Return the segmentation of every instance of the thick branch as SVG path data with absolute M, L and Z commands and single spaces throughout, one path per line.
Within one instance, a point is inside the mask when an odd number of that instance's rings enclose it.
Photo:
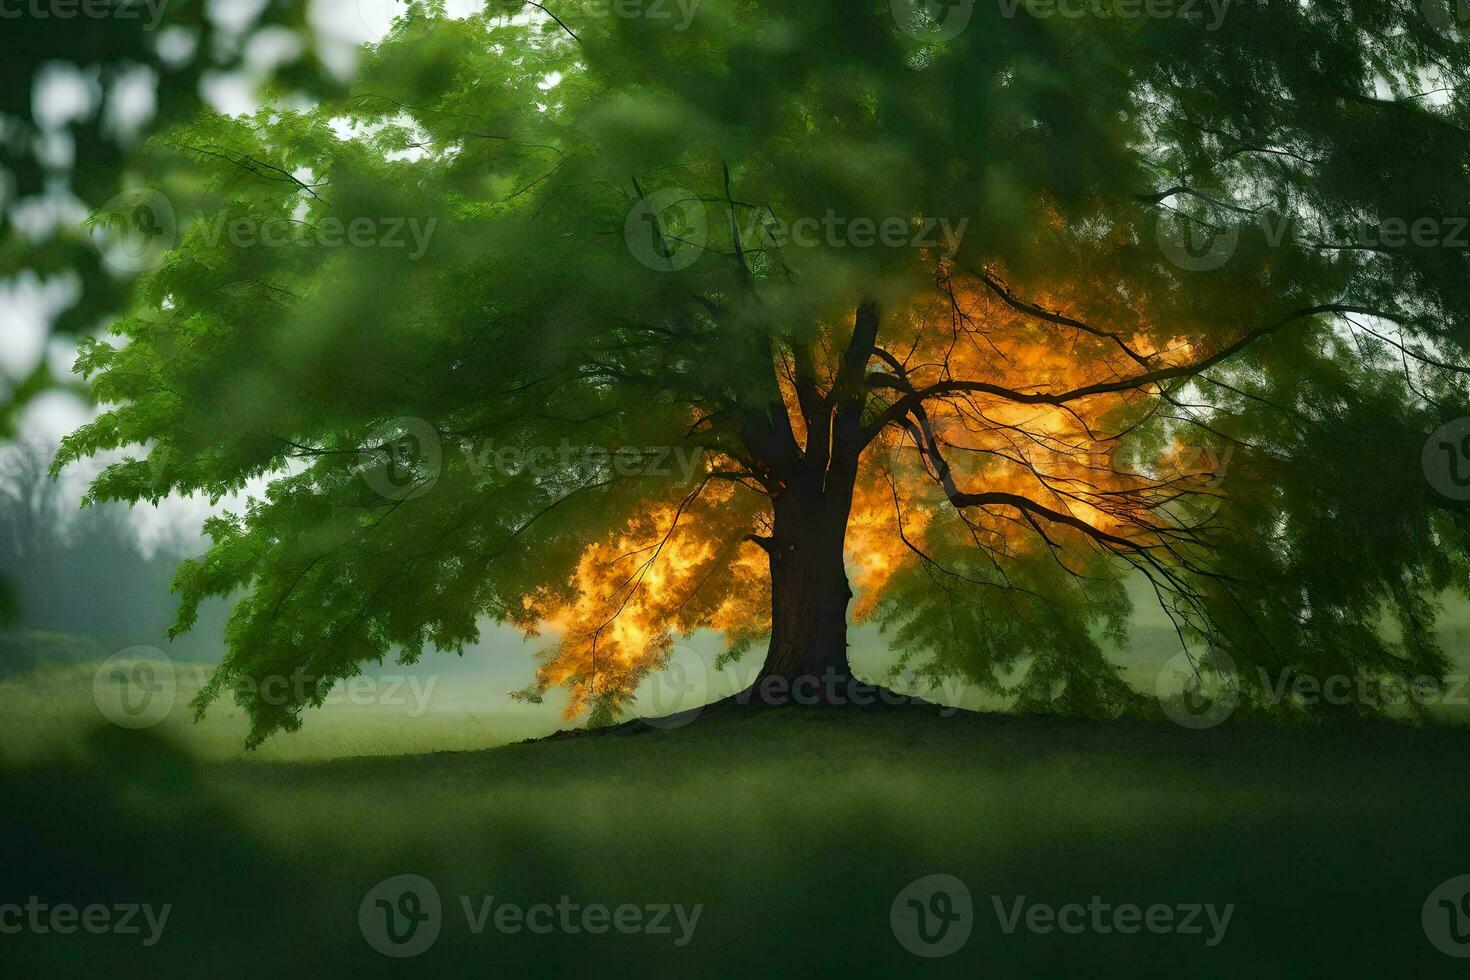
M 1252 330 L 1214 354 L 1193 363 L 1161 368 L 1110 381 L 1098 382 L 1060 392 L 1025 392 L 986 382 L 967 380 L 945 380 L 911 392 L 898 400 L 873 425 L 877 429 L 902 420 L 924 401 L 956 394 L 988 394 L 1021 404 L 1061 406 L 1076 400 L 1096 395 L 1132 391 L 1169 381 L 1192 377 L 1236 355 L 1257 341 L 1300 319 L 1326 313 L 1355 313 L 1396 320 L 1395 314 L 1369 308 L 1343 304 L 1321 304 L 1291 313 L 1271 323 Z M 889 375 L 876 374 L 869 377 L 870 385 L 904 389 L 901 381 Z
M 1045 309 L 1033 303 L 1016 297 L 1005 284 L 983 271 L 973 273 L 1008 306 L 1029 316 L 1048 322 L 1073 328 L 1088 334 L 1110 340 L 1134 361 L 1147 368 L 1150 363 L 1148 358 L 1138 353 L 1126 344 L 1118 334 L 1097 328 L 1071 317 Z

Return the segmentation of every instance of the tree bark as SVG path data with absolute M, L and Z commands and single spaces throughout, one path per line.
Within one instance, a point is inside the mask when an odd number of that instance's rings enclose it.
M 806 446 L 798 449 L 777 385 L 768 416 L 748 427 L 747 444 L 775 478 L 772 497 L 773 525 L 771 536 L 761 541 L 769 556 L 772 598 L 771 639 L 759 677 L 745 697 L 757 696 L 762 703 L 850 704 L 857 688 L 847 657 L 847 608 L 853 596 L 844 567 L 845 540 L 860 456 L 870 439 L 861 422 L 867 395 L 863 375 L 876 341 L 880 316 L 876 302 L 866 298 L 855 313 L 853 334 L 828 395 L 817 391 L 810 350 L 798 346 L 796 389 L 806 433 Z
M 851 486 L 836 486 L 824 492 L 794 493 L 774 500 L 774 529 L 768 544 L 772 597 L 772 630 L 767 654 L 755 685 L 747 692 L 747 699 L 772 704 L 845 704 L 851 701 L 855 683 L 847 657 L 847 611 L 852 595 L 844 564 L 844 544 L 851 503 Z
M 772 634 L 761 676 L 777 676 L 789 680 L 834 671 L 843 677 L 850 675 L 847 659 L 847 610 L 852 594 L 845 572 L 843 551 L 849 501 L 818 497 L 811 501 L 777 501 L 774 533 L 769 547 L 772 595 Z

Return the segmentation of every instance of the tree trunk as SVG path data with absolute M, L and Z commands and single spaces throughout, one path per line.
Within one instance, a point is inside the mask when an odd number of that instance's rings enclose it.
M 798 449 L 788 413 L 790 409 L 773 374 L 768 417 L 748 417 L 743 434 L 750 452 L 772 476 L 773 531 L 763 542 L 769 556 L 772 595 L 771 638 L 766 659 L 756 683 L 741 698 L 754 697 L 767 704 L 850 704 L 865 700 L 876 689 L 856 684 L 847 658 L 847 609 L 852 596 L 844 565 L 845 540 L 860 457 L 872 437 L 861 420 L 868 395 L 864 370 L 875 348 L 880 318 L 878 302 L 866 297 L 855 311 L 853 333 L 828 394 L 819 393 L 811 349 L 797 345 L 795 394 L 803 415 L 806 447 Z
M 849 702 L 854 682 L 847 656 L 847 609 L 852 596 L 844 565 L 844 544 L 851 499 L 850 488 L 834 488 L 827 491 L 793 494 L 774 501 L 774 529 L 768 546 L 772 589 L 772 632 L 767 655 L 758 680 L 749 693 L 765 703 L 831 704 Z

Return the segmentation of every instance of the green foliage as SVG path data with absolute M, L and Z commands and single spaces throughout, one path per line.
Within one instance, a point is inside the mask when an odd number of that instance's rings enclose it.
M 89 0 L 82 2 L 32 0 L 7 7 L 3 20 L 7 55 L 0 63 L 0 115 L 6 122 L 0 147 L 0 282 L 66 280 L 75 288 L 49 327 L 59 336 L 86 336 L 127 303 L 129 278 L 105 263 L 88 230 L 63 217 L 53 228 L 26 227 L 16 219 L 24 207 L 65 194 L 89 208 L 102 208 L 121 191 L 144 181 L 132 158 L 140 133 L 171 126 L 197 115 L 203 103 L 200 84 L 212 74 L 244 70 L 248 41 L 274 33 L 291 31 L 300 50 L 265 81 L 277 91 L 298 94 L 335 87 L 316 56 L 305 4 L 288 0 L 265 2 L 245 31 L 229 30 L 211 17 L 203 0 Z M 0 439 L 11 438 L 21 412 L 44 392 L 77 387 L 68 378 L 56 378 L 44 356 L 20 378 L 0 377 Z M 73 73 L 95 101 L 92 106 L 59 123 L 42 115 L 41 80 L 49 73 Z M 152 90 L 152 115 L 136 128 L 119 124 L 117 114 L 122 91 L 142 78 Z M 5 615 L 4 583 L 0 581 L 0 619 Z
M 237 35 L 210 18 L 201 0 L 99 0 L 85 4 L 30 3 L 8 10 L 4 26 L 9 55 L 0 67 L 0 111 L 13 125 L 0 145 L 0 172 L 6 204 L 32 199 L 60 185 L 89 207 L 98 208 L 118 192 L 143 180 L 131 157 L 139 136 L 110 118 L 120 82 L 140 74 L 154 78 L 154 111 L 144 130 L 163 128 L 195 116 L 201 108 L 200 82 L 211 73 L 236 71 L 245 67 L 245 41 L 261 32 L 293 31 L 300 51 L 266 81 L 278 91 L 300 93 L 333 86 L 317 59 L 303 4 L 278 0 L 266 4 L 244 34 Z M 75 302 L 63 310 L 55 326 L 62 333 L 86 334 L 95 328 L 98 320 L 115 312 L 125 295 L 126 280 L 105 265 L 85 231 L 66 224 L 40 237 L 22 231 L 15 222 L 16 212 L 8 206 L 0 211 L 0 277 L 10 278 L 26 270 L 43 278 L 75 276 L 80 287 Z M 37 114 L 40 106 L 35 97 L 42 71 L 75 70 L 100 97 L 98 105 L 56 126 Z M 7 413 L 24 404 L 28 393 L 21 389 L 0 400 L 0 433 Z M 45 374 L 24 382 L 37 389 L 57 381 Z M 53 149 L 58 137 L 72 149 L 59 157 Z
M 1425 484 L 1418 457 L 1427 432 L 1469 410 L 1461 365 L 1470 342 L 1467 252 L 1440 244 L 1360 248 L 1343 236 L 1364 224 L 1470 215 L 1465 32 L 1382 0 L 1232 4 L 1223 20 L 1046 18 L 975 5 L 970 29 L 938 44 L 905 35 L 888 14 L 848 3 L 705 0 L 685 31 L 649 18 L 610 17 L 592 0 L 526 18 L 512 1 L 459 21 L 412 4 L 345 93 L 307 110 L 274 103 L 248 119 L 202 118 L 151 141 L 147 165 L 188 222 L 178 249 L 140 283 L 136 308 L 114 328 L 125 343 L 88 345 L 80 361 L 109 412 L 66 440 L 62 461 L 121 446 L 150 447 L 97 479 L 93 499 L 151 500 L 176 491 L 222 496 L 270 480 L 246 511 L 210 523 L 211 551 L 179 570 L 185 629 L 203 597 L 244 593 L 228 627 L 229 656 L 199 708 L 238 678 L 305 672 L 324 690 L 368 660 L 463 648 L 485 616 L 535 630 L 544 611 L 579 600 L 579 562 L 655 505 L 672 508 L 705 483 L 551 465 L 514 472 L 479 464 L 484 447 L 657 446 L 707 453 L 712 468 L 742 469 L 729 503 L 701 513 L 702 534 L 719 554 L 765 526 L 782 479 L 750 435 L 783 411 L 780 384 L 810 356 L 836 399 L 855 307 L 872 298 L 885 310 L 879 347 L 901 359 L 959 290 L 1009 333 L 966 330 L 968 380 L 1008 379 L 1012 398 L 1124 378 L 1132 392 L 1089 419 L 1117 433 L 1116 476 L 1160 458 L 1184 434 L 1212 458 L 1232 461 L 1210 493 L 1148 504 L 1135 546 L 1033 509 L 977 504 L 986 533 L 943 506 L 957 494 L 929 487 L 922 552 L 888 581 L 874 608 L 904 656 L 932 677 L 959 675 L 1030 708 L 1108 715 L 1139 705 L 1098 646 L 1124 629 L 1127 574 L 1148 574 L 1182 636 L 1227 650 L 1248 686 L 1256 670 L 1440 676 L 1448 662 L 1430 637 L 1438 594 L 1466 587 L 1466 509 Z M 842 234 L 783 245 L 772 229 L 827 216 L 946 222 L 963 233 L 936 247 L 857 247 Z M 443 452 L 439 465 L 410 474 L 433 490 L 396 499 L 375 492 L 361 471 L 388 464 L 403 419 L 421 420 Z M 1234 242 L 1224 262 L 1203 270 L 1170 250 L 1167 229 L 1176 218 Z M 299 725 L 302 704 L 246 699 L 256 738 Z M 1067 349 L 1076 375 L 1025 378 L 1006 352 Z M 680 628 L 708 624 L 749 582 L 717 577 Z M 698 236 L 693 263 L 669 273 L 636 255 Z M 983 285 L 989 275 L 1038 300 L 1029 314 L 1009 311 Z M 655 225 L 630 220 L 637 204 L 665 192 L 682 204 Z M 375 247 L 332 245 L 329 230 L 365 220 Z M 394 221 L 423 235 L 389 248 L 380 234 Z M 1002 461 L 982 458 L 969 472 L 983 493 Z M 881 421 L 889 404 L 874 388 L 862 418 Z M 291 244 L 261 246 L 264 228 L 291 229 Z M 737 651 L 760 629 L 733 628 Z M 1036 314 L 1054 309 L 1091 331 Z

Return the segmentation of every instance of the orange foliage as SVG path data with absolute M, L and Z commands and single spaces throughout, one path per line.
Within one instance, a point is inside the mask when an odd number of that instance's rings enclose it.
M 755 529 L 760 507 L 749 507 L 745 520 L 728 520 L 737 498 L 755 495 L 731 482 L 707 481 L 691 500 L 658 503 L 635 515 L 613 538 L 587 549 L 576 572 L 576 601 L 544 611 L 545 621 L 562 639 L 538 674 L 539 686 L 566 685 L 572 694 L 568 717 L 579 715 L 597 698 L 623 699 L 646 673 L 667 664 L 674 635 L 703 628 L 740 636 L 763 632 L 769 617 L 768 563 L 764 551 L 741 540 Z M 1179 448 L 1141 474 L 1115 464 L 1119 411 L 1155 398 L 1151 388 L 1090 397 L 1061 406 L 1019 404 L 996 394 L 970 394 L 925 402 L 931 427 L 959 492 L 1012 492 L 1109 534 L 1146 540 L 1160 496 L 1205 485 L 1214 474 Z M 964 290 L 956 281 L 951 292 L 903 311 L 888 311 L 879 345 L 902 363 L 907 383 L 917 388 L 952 379 L 980 380 L 1016 391 L 1055 393 L 1144 371 L 1114 341 L 1020 315 L 979 285 Z M 925 463 L 908 432 L 889 426 L 866 452 L 852 508 L 847 538 L 848 569 L 857 598 L 853 613 L 859 620 L 872 613 L 893 575 L 919 559 L 914 550 L 941 519 L 998 556 L 1044 545 L 1017 511 L 1001 506 L 968 510 L 961 524 L 936 479 L 933 462 Z M 849 325 L 829 325 L 814 344 L 819 385 L 830 386 Z M 1123 341 L 1155 367 L 1184 361 L 1197 355 L 1177 339 L 1158 344 L 1141 333 Z M 775 365 L 797 440 L 807 437 L 789 360 Z M 875 359 L 873 369 L 893 373 L 893 368 Z

